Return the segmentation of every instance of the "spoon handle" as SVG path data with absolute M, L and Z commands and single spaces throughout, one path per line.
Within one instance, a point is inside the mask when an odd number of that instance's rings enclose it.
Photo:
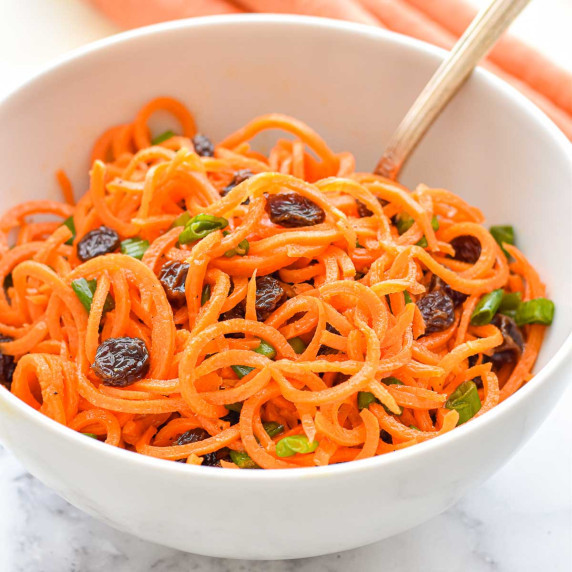
M 432 124 L 453 96 L 469 76 L 474 68 L 489 51 L 500 36 L 531 0 L 491 0 L 477 15 L 434 74 L 413 104 L 393 134 L 374 172 L 383 176 L 395 179 L 407 159 Z

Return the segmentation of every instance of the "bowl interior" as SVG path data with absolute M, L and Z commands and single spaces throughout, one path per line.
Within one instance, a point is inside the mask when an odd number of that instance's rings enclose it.
M 317 130 L 336 151 L 349 150 L 355 154 L 359 170 L 371 170 L 392 131 L 440 61 L 439 51 L 399 37 L 341 23 L 267 16 L 262 18 L 206 18 L 187 29 L 184 23 L 174 23 L 143 35 L 125 35 L 99 50 L 87 49 L 81 58 L 73 58 L 31 82 L 0 106 L 0 169 L 4 178 L 0 193 L 0 205 L 3 210 L 23 200 L 59 197 L 53 171 L 63 167 L 71 177 L 79 197 L 86 187 L 90 147 L 98 135 L 109 126 L 129 120 L 143 103 L 157 95 L 170 95 L 185 101 L 196 115 L 198 128 L 216 141 L 260 113 L 283 112 L 301 119 Z M 569 332 L 572 314 L 570 292 L 572 261 L 569 252 L 572 212 L 572 169 L 567 141 L 548 125 L 541 113 L 496 79 L 481 72 L 471 79 L 430 131 L 407 165 L 401 180 L 409 186 L 423 183 L 450 189 L 482 209 L 489 223 L 514 224 L 519 246 L 537 268 L 557 306 L 556 321 L 548 333 L 537 367 L 544 365 L 564 341 Z M 171 125 L 166 118 L 156 117 L 157 131 Z M 257 145 L 263 149 L 275 134 L 258 138 Z

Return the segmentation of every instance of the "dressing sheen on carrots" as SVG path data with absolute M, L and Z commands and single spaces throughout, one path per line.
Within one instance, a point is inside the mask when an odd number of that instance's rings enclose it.
M 66 202 L 32 201 L 13 207 L 0 218 L 0 363 L 0 382 L 29 405 L 58 422 L 106 443 L 163 459 L 209 464 L 225 468 L 289 468 L 326 465 L 381 455 L 434 438 L 490 410 L 528 381 L 554 308 L 535 270 L 513 243 L 498 243 L 484 226 L 482 213 L 451 192 L 420 185 L 414 192 L 393 181 L 372 174 L 356 173 L 351 153 L 334 153 L 316 132 L 298 120 L 277 113 L 258 117 L 214 146 L 196 131 L 195 120 L 183 104 L 165 96 L 145 104 L 133 122 L 109 128 L 93 146 L 89 189 L 75 204 L 72 186 L 64 172 L 56 173 Z M 278 140 L 267 155 L 254 151 L 249 142 L 260 132 L 277 128 L 292 137 Z M 179 125 L 168 132 L 152 134 L 147 121 L 157 111 L 168 111 Z M 16 371 L 2 365 L 14 356 Z M 507 313 L 503 320 L 492 321 L 496 312 Z

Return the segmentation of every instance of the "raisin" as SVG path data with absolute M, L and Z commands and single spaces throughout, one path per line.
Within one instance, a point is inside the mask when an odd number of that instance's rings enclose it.
M 92 369 L 105 385 L 117 387 L 125 387 L 143 378 L 147 374 L 150 364 L 149 353 L 143 340 L 139 338 L 123 337 L 119 338 L 110 338 L 101 343 L 97 350 Z
M 373 212 L 362 202 L 356 199 L 356 203 L 357 207 L 358 215 L 361 218 L 365 217 L 369 217 L 373 215 Z M 388 204 L 388 202 L 378 197 L 377 199 L 382 207 Z
M 423 317 L 426 327 L 425 334 L 442 331 L 449 327 L 453 324 L 455 317 L 453 300 L 444 291 L 440 289 L 428 293 L 418 299 L 416 303 Z
M 328 355 L 337 354 L 340 352 L 335 349 L 325 345 L 321 345 L 316 355 Z M 326 330 L 331 333 L 338 335 L 341 333 L 334 327 L 328 323 L 326 325 Z
M 358 200 L 356 200 L 357 209 L 359 217 L 361 218 L 365 217 L 369 217 L 373 215 L 373 212 L 362 202 Z
M 225 196 L 235 187 L 244 181 L 253 176 L 253 173 L 248 169 L 244 169 L 242 170 L 236 171 L 233 178 L 228 185 L 221 190 L 221 196 Z
M 230 410 L 225 416 L 221 417 L 221 420 L 229 422 L 231 426 L 236 424 L 239 423 L 240 419 L 240 414 L 238 411 Z
M 185 303 L 185 283 L 188 273 L 190 267 L 189 264 L 175 261 L 171 261 L 162 266 L 159 276 L 159 280 L 163 287 L 169 301 L 178 304 Z
M 390 434 L 386 431 L 382 429 L 380 432 L 380 439 L 385 443 L 389 444 L 393 444 L 392 438 Z
M 338 372 L 332 384 L 332 388 L 343 383 L 350 379 L 350 376 L 342 373 Z
M 202 157 L 214 157 L 214 146 L 210 139 L 204 135 L 200 134 L 196 134 L 192 140 L 193 144 L 196 154 Z
M 274 195 L 266 196 L 266 210 L 272 222 L 287 228 L 294 228 L 298 227 L 311 226 L 322 223 L 325 219 L 325 213 L 322 208 L 310 200 L 303 196 L 293 192 Z
M 201 428 L 196 428 L 185 432 L 176 439 L 173 443 L 175 445 L 184 445 L 199 442 L 209 438 L 210 434 L 205 430 Z M 203 459 L 202 466 L 209 466 L 220 467 L 220 460 L 228 455 L 228 449 L 224 448 L 217 451 L 201 455 Z
M 241 302 L 236 306 L 225 312 L 220 315 L 219 321 L 225 321 L 235 319 L 245 319 L 245 305 Z M 225 334 L 225 337 L 234 338 L 243 338 L 244 334 L 239 332 L 233 333 Z
M 436 291 L 441 289 L 450 297 L 454 304 L 455 308 L 465 302 L 468 296 L 451 288 L 447 283 L 437 276 L 433 275 L 430 286 L 430 291 Z
M 491 323 L 499 329 L 503 336 L 503 343 L 496 348 L 493 356 L 486 356 L 486 361 L 492 362 L 494 367 L 498 369 L 507 363 L 515 363 L 521 355 L 524 348 L 524 337 L 520 329 L 512 318 L 503 314 L 496 314 Z
M 14 357 L 10 355 L 2 354 L 0 351 L 0 385 L 4 386 L 10 391 L 15 367 Z M 9 342 L 14 340 L 9 337 L 0 337 L 0 342 Z
M 89 232 L 77 243 L 77 256 L 83 263 L 98 256 L 104 255 L 116 251 L 120 246 L 120 239 L 118 235 L 114 230 L 104 226 L 102 226 Z
M 451 245 L 455 251 L 454 259 L 457 260 L 473 264 L 478 260 L 481 254 L 481 245 L 479 241 L 476 237 L 468 235 L 462 235 L 451 240 Z
M 256 300 L 255 305 L 258 321 L 265 321 L 268 317 L 286 298 L 286 294 L 279 281 L 271 276 L 256 278 Z M 235 307 L 220 315 L 219 321 L 224 321 L 238 318 L 245 319 L 246 300 L 244 300 Z M 234 333 L 232 334 L 226 334 L 226 336 L 235 338 L 240 337 L 244 337 L 242 333 Z
M 478 361 L 479 354 L 474 354 L 468 357 L 468 363 L 469 367 L 472 367 L 476 365 Z
M 255 303 L 257 318 L 260 321 L 265 321 L 276 308 L 283 303 L 286 297 L 286 293 L 278 281 L 274 278 L 270 276 L 265 276 L 256 279 L 256 303 Z

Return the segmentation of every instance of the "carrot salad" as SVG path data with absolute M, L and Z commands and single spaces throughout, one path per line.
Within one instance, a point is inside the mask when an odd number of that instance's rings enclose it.
M 215 145 L 197 130 L 188 108 L 172 98 L 159 97 L 143 107 L 132 122 L 109 128 L 93 147 L 89 189 L 75 204 L 72 185 L 63 171 L 56 173 L 65 201 L 29 201 L 12 208 L 0 218 L 0 383 L 29 405 L 61 424 L 108 444 L 158 458 L 215 467 L 275 469 L 327 465 L 381 455 L 431 439 L 487 412 L 526 383 L 555 310 L 537 273 L 515 245 L 514 230 L 509 225 L 485 228 L 481 212 L 450 191 L 421 185 L 412 191 L 392 180 L 356 171 L 351 153 L 334 153 L 319 135 L 301 121 L 277 113 L 258 117 Z M 249 143 L 259 132 L 277 129 L 287 133 L 264 155 Z M 156 111 L 170 112 L 178 127 L 153 135 L 147 122 Z

